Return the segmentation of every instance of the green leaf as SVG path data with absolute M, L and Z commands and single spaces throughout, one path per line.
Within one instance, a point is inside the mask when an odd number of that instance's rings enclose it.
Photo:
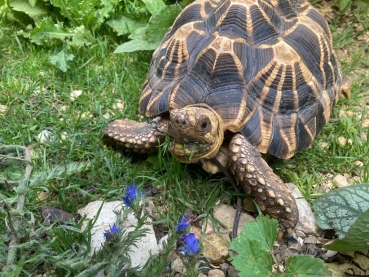
M 43 17 L 47 15 L 47 9 L 42 1 L 36 4 L 36 0 L 34 3 L 37 5 L 32 6 L 29 1 L 19 0 L 10 0 L 9 3 L 10 7 L 15 11 L 21 12 L 26 14 L 30 17 L 36 22 L 37 22 L 41 21 Z
M 108 21 L 107 22 L 108 25 L 115 31 L 120 35 L 130 34 L 134 32 L 134 31 L 138 29 L 146 26 L 148 19 L 148 18 L 143 17 L 139 17 L 129 14 L 125 13 Z
M 339 4 L 340 8 L 340 10 L 341 12 L 345 10 L 351 3 L 352 5 L 352 0 L 340 0 Z
M 339 251 L 347 251 L 364 250 L 369 249 L 369 209 L 362 214 L 358 217 L 354 224 L 350 228 L 346 236 L 342 239 L 337 239 L 332 243 L 323 246 L 328 249 Z
M 89 30 L 87 30 L 84 26 L 80 26 L 75 28 L 72 30 L 73 35 L 72 40 L 69 44 L 78 47 L 91 45 L 91 44 L 94 40 L 94 38 Z
M 33 7 L 35 7 L 37 3 L 37 0 L 28 0 L 29 4 Z
M 65 72 L 66 72 L 69 67 L 67 64 L 68 61 L 72 61 L 74 59 L 74 55 L 67 53 L 67 51 L 66 50 L 62 50 L 56 55 L 50 56 L 49 59 L 51 63 L 52 64 L 62 71 Z
M 284 273 L 278 276 L 285 277 L 292 277 L 296 276 L 303 277 L 312 277 L 316 276 L 325 277 L 331 276 L 330 270 L 324 266 L 323 260 L 318 259 L 311 256 L 290 256 L 286 261 L 286 268 Z
M 159 43 L 153 43 L 146 40 L 143 40 L 135 39 L 128 42 L 122 44 L 115 49 L 114 53 L 131 52 L 145 50 L 153 50 L 157 48 L 158 44 Z
M 322 229 L 334 229 L 338 234 L 340 238 L 345 237 L 347 234 L 349 229 L 354 223 L 360 215 L 369 209 L 369 184 L 362 184 L 358 185 L 353 185 L 348 187 L 336 189 L 320 197 L 313 202 L 318 224 Z
M 165 3 L 161 0 L 142 0 L 144 3 L 149 12 L 153 15 L 159 14 L 160 11 L 166 7 Z
M 179 13 L 181 12 L 182 8 L 178 5 L 172 5 L 164 8 L 160 13 L 161 14 L 154 15 L 152 16 L 147 25 L 145 33 L 149 41 L 156 42 L 160 42 L 163 38 L 165 34 L 172 25 Z
M 69 38 L 74 35 L 67 29 L 63 28 L 63 27 L 62 23 L 54 24 L 54 23 L 50 17 L 46 18 L 41 22 L 40 26 L 35 28 L 30 34 L 30 38 L 32 42 L 37 44 L 42 45 L 48 40 L 53 39 L 66 40 L 64 39 Z
M 248 222 L 246 226 L 243 229 L 241 235 L 232 241 L 231 247 L 237 254 L 231 252 L 232 262 L 236 269 L 240 271 L 239 276 L 243 277 L 250 276 L 272 276 L 271 269 L 272 271 L 272 262 L 271 253 L 273 245 L 277 235 L 277 228 L 278 224 L 277 221 L 266 216 L 258 216 L 255 222 Z

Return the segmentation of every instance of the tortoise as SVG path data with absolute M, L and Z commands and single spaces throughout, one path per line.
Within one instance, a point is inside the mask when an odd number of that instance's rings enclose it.
M 332 46 L 332 39 L 327 23 L 317 10 L 304 0 L 197 0 L 185 8 L 179 15 L 154 53 L 147 79 L 143 86 L 139 107 L 140 113 L 154 119 L 148 122 L 138 122 L 127 119 L 112 121 L 103 132 L 104 140 L 109 144 L 114 144 L 139 153 L 151 153 L 158 150 L 159 141 L 166 137 L 170 137 L 169 149 L 174 157 L 184 163 L 201 163 L 203 168 L 213 174 L 221 170 L 213 159 L 218 159 L 223 166 L 229 169 L 245 192 L 254 196 L 261 211 L 278 220 L 281 233 L 290 235 L 298 221 L 298 211 L 294 197 L 281 179 L 274 173 L 263 158 L 264 153 L 283 159 L 291 158 L 296 152 L 307 149 L 330 118 L 331 111 L 345 86 L 341 70 Z

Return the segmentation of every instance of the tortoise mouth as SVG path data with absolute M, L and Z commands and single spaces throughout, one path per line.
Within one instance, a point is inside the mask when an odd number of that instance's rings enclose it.
M 181 109 L 175 109 L 170 111 L 170 119 L 168 127 L 168 133 L 172 140 L 169 145 L 169 148 L 172 154 L 180 161 L 186 163 L 194 163 L 202 159 L 214 157 L 223 143 L 224 131 L 223 123 L 220 117 L 213 109 L 206 105 L 191 105 Z

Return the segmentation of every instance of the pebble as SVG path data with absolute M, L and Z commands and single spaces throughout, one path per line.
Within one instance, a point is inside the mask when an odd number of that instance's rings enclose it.
M 78 98 L 78 97 L 82 95 L 82 90 L 74 90 L 70 95 L 70 100 L 73 101 Z
M 204 249 L 203 254 L 206 258 L 211 264 L 218 265 L 224 263 L 229 256 L 229 252 L 228 251 L 229 247 L 229 243 L 221 234 L 214 232 L 212 233 L 206 234 L 202 242 L 203 248 Z
M 224 272 L 218 269 L 213 269 L 208 272 L 208 277 L 225 277 L 225 276 Z
M 341 136 L 339 137 L 338 138 L 338 142 L 343 146 L 345 146 L 347 143 L 347 139 L 345 137 Z
M 220 205 L 214 208 L 214 212 L 213 214 L 214 218 L 222 223 L 226 228 L 223 232 L 227 234 L 228 237 L 228 233 L 232 231 L 233 227 L 233 223 L 235 218 L 236 213 L 236 209 L 230 206 L 223 204 Z M 238 228 L 238 234 L 239 236 L 242 231 L 243 227 L 245 226 L 247 222 L 256 220 L 255 219 L 255 218 L 250 215 L 246 213 L 241 213 Z
M 158 244 L 158 248 L 159 252 L 163 252 L 164 250 L 164 244 L 166 244 L 168 239 L 168 234 L 164 236 L 159 240 Z
M 362 124 L 362 128 L 366 128 L 369 127 L 369 119 L 364 119 L 366 120 L 363 120 Z
M 8 107 L 5 105 L 0 105 L 0 114 L 1 116 L 5 116 L 8 110 Z
M 124 102 L 122 100 L 118 99 L 117 99 L 115 104 L 117 109 L 121 111 L 125 110 L 124 109 Z
M 42 144 L 47 144 L 51 142 L 53 136 L 51 132 L 47 130 L 44 130 L 40 132 L 37 136 L 38 141 Z
M 178 258 L 175 259 L 172 263 L 171 267 L 172 271 L 180 273 L 185 273 L 186 271 L 186 270 L 183 263 L 182 259 L 178 257 Z
M 334 184 L 339 188 L 345 187 L 350 185 L 349 184 L 347 180 L 343 175 L 339 174 L 337 175 L 333 178 L 333 180 Z

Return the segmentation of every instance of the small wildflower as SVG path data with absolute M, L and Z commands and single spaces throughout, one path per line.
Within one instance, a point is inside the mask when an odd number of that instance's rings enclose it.
M 184 231 L 189 225 L 189 223 L 186 219 L 184 215 L 181 220 L 181 222 L 176 225 L 176 231 L 180 233 Z
M 127 190 L 126 194 L 123 198 L 123 203 L 128 206 L 132 207 L 134 202 L 136 201 L 137 192 L 138 192 L 136 185 L 131 185 L 133 186 L 127 186 Z
M 121 229 L 117 227 L 115 223 L 114 223 L 113 227 L 109 228 L 111 229 L 104 232 L 104 237 L 107 239 L 113 236 L 114 236 L 115 233 L 120 233 L 121 231 Z
M 199 239 L 196 238 L 195 234 L 191 232 L 192 233 L 186 234 L 182 234 L 182 237 L 184 241 L 185 246 L 179 249 L 182 251 L 188 256 L 192 256 L 196 254 L 200 249 L 200 243 Z

